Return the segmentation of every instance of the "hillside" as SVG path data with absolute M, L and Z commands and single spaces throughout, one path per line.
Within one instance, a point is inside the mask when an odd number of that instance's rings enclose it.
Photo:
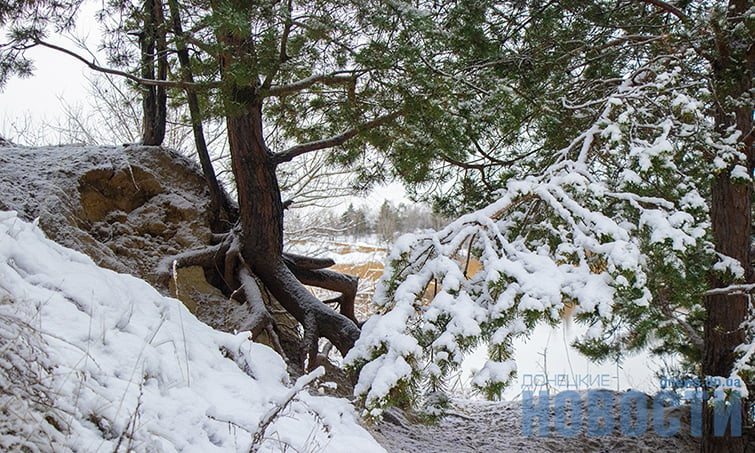
M 210 234 L 205 210 L 208 200 L 202 176 L 195 164 L 177 153 L 157 147 L 131 146 L 86 146 L 16 147 L 0 145 L 0 177 L 2 181 L 0 209 L 17 211 L 26 221 L 38 218 L 42 228 L 54 241 L 93 257 L 96 263 L 116 271 L 136 274 L 154 283 L 154 270 L 162 256 L 207 244 Z
M 384 451 L 357 422 L 350 404 L 345 400 L 296 392 L 308 379 L 304 378 L 292 389 L 284 361 L 268 347 L 250 341 L 248 331 L 233 335 L 216 331 L 196 319 L 178 300 L 164 297 L 142 280 L 98 267 L 89 258 L 46 239 L 40 229 L 18 218 L 14 212 L 1 212 L 0 217 L 0 335 L 3 339 L 3 354 L 0 363 L 0 448 L 4 451 L 99 451 L 174 452 L 249 451 L 254 434 L 275 409 L 284 405 L 286 409 L 269 424 L 257 446 L 266 451 L 350 451 L 357 443 L 363 451 Z
M 178 297 L 200 319 L 213 327 L 229 332 L 243 330 L 248 311 L 237 304 L 229 304 L 225 296 L 208 283 L 202 268 L 190 267 L 179 271 L 176 279 L 169 281 L 161 279 L 156 272 L 159 262 L 167 256 L 207 246 L 211 237 L 208 212 L 209 198 L 204 180 L 197 164 L 174 151 L 158 147 L 140 146 L 88 146 L 78 145 L 39 147 L 6 146 L 0 148 L 0 210 L 13 210 L 25 221 L 36 220 L 47 236 L 58 243 L 83 253 L 93 259 L 97 265 L 119 272 L 132 274 L 152 284 L 163 294 Z

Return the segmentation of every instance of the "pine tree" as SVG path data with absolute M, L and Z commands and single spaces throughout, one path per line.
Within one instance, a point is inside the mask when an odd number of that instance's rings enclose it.
M 50 25 L 71 26 L 78 3 L 13 2 L 0 9 L 0 21 L 8 26 L 11 38 L 2 48 L 2 81 L 12 73 L 26 75 L 30 70 L 30 62 L 24 58 L 24 49 L 42 45 L 76 57 L 93 69 L 126 78 L 158 99 L 145 96 L 145 115 L 160 108 L 163 89 L 173 90 L 173 96 L 185 95 L 190 102 L 205 106 L 205 117 L 222 117 L 226 121 L 232 169 L 238 197 L 238 215 L 228 214 L 237 227 L 216 236 L 217 243 L 205 251 L 188 252 L 166 261 L 161 271 L 170 272 L 169 260 L 178 265 L 202 265 L 221 282 L 222 291 L 243 298 L 252 274 L 257 276 L 275 297 L 303 326 L 310 367 L 315 365 L 319 337 L 326 337 L 345 355 L 360 334 L 353 308 L 356 278 L 325 270 L 333 262 L 283 254 L 283 202 L 278 181 L 278 168 L 303 155 L 319 152 L 331 153 L 330 161 L 357 162 L 367 149 L 384 150 L 391 148 L 383 129 L 395 126 L 411 94 L 393 90 L 404 68 L 395 58 L 407 38 L 395 39 L 395 24 L 377 20 L 366 3 L 269 1 L 255 2 L 217 0 L 209 2 L 168 2 L 172 27 L 167 27 L 164 2 L 133 3 L 126 1 L 112 3 L 100 14 L 103 21 L 114 18 L 106 44 L 113 64 L 124 70 L 102 66 L 47 40 Z M 305 283 L 339 291 L 340 313 L 331 310 L 301 285 Z M 273 322 L 269 313 L 257 313 L 254 331 L 272 330 Z M 166 81 L 160 75 L 160 64 L 170 64 Z M 131 33 L 138 23 L 147 25 L 145 32 Z M 57 17 L 65 6 L 71 15 Z M 150 10 L 163 14 L 141 14 Z
M 220 254 L 232 290 L 254 273 L 304 326 L 311 358 L 315 356 L 317 336 L 326 336 L 362 374 L 357 389 L 370 408 L 413 397 L 424 382 L 437 382 L 459 365 L 464 353 L 481 342 L 488 342 L 491 359 L 473 381 L 491 396 L 513 378 L 510 342 L 540 321 L 557 322 L 564 307 L 574 305 L 578 320 L 590 326 L 581 350 L 595 357 L 618 356 L 660 337 L 661 348 L 678 349 L 700 365 L 700 375 L 749 376 L 753 324 L 748 321 L 747 292 L 752 289 L 751 242 L 752 173 L 755 163 L 752 90 L 755 32 L 750 1 L 576 1 L 442 1 L 372 5 L 368 2 L 254 2 L 217 0 L 183 3 L 183 19 L 195 58 L 191 62 L 196 81 L 155 80 L 111 70 L 143 86 L 162 86 L 201 93 L 210 113 L 226 119 L 239 203 L 239 229 L 229 232 L 214 249 L 178 259 L 185 264 Z M 411 185 L 412 197 L 427 195 L 443 213 L 470 212 L 436 233 L 403 237 L 394 249 L 376 296 L 385 313 L 368 321 L 354 350 L 359 331 L 346 308 L 340 315 L 326 309 L 296 281 L 328 280 L 337 287 L 349 285 L 316 268 L 325 264 L 285 256 L 282 247 L 283 207 L 275 169 L 302 155 L 330 149 L 332 161 L 355 167 L 362 185 L 394 173 Z M 0 24 L 17 19 L 0 58 L 0 81 L 10 73 L 29 74 L 31 67 L 22 52 L 30 45 L 45 45 L 45 18 L 58 28 L 68 27 L 77 2 L 23 2 L 0 5 Z M 710 437 L 710 412 L 706 412 L 705 451 L 742 451 L 743 439 Z M 468 264 L 475 257 L 483 268 L 473 275 Z M 41 6 L 33 17 L 22 13 Z
M 425 4 L 421 62 L 441 81 L 415 75 L 417 84 L 438 87 L 445 83 L 455 95 L 422 114 L 433 115 L 427 140 L 438 139 L 432 173 L 442 189 L 432 193 L 437 205 L 448 213 L 474 209 L 438 232 L 404 237 L 397 242 L 375 296 L 385 313 L 370 320 L 346 362 L 363 371 L 356 389 L 370 409 L 395 401 L 416 400 L 425 383 L 435 383 L 459 366 L 464 354 L 482 342 L 488 345 L 490 360 L 472 381 L 491 397 L 511 381 L 517 368 L 511 359 L 511 341 L 541 321 L 557 323 L 563 310 L 574 305 L 577 319 L 590 327 L 579 348 L 593 357 L 616 357 L 653 343 L 660 350 L 682 352 L 701 376 L 750 376 L 752 350 L 746 299 L 752 283 L 750 251 L 753 159 L 752 90 L 755 32 L 749 1 L 672 3 L 650 0 L 637 2 L 469 2 Z M 743 451 L 743 438 L 712 437 L 709 410 L 705 416 L 704 451 Z M 467 264 L 474 257 L 483 268 L 472 275 Z

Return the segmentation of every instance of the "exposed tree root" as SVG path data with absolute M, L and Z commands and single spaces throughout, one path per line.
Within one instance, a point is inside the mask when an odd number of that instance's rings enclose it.
M 329 258 L 308 257 L 291 253 L 283 253 L 283 257 L 290 269 L 293 265 L 293 267 L 310 270 L 327 268 L 335 265 L 335 261 Z
M 326 305 L 305 288 L 281 259 L 277 262 L 265 262 L 252 269 L 265 284 L 275 298 L 304 328 L 305 347 L 308 354 L 308 364 L 310 369 L 317 364 L 317 340 L 321 337 L 326 338 L 344 355 L 352 348 L 360 334 L 357 324 L 347 317 L 335 311 Z
M 266 332 L 274 349 L 286 360 L 286 355 L 281 345 L 279 337 L 276 331 L 276 324 L 273 316 L 265 303 L 260 289 L 262 284 L 249 272 L 248 266 L 244 263 L 241 263 L 238 274 L 241 285 L 239 289 L 234 294 L 244 291 L 245 295 L 244 299 L 249 306 L 251 315 L 248 326 L 243 326 L 244 329 L 248 328 L 252 333 L 252 338 L 257 338 L 263 331 Z
M 360 324 L 355 315 L 355 300 L 358 287 L 358 277 L 330 270 L 319 268 L 315 269 L 298 266 L 297 263 L 288 260 L 289 255 L 284 254 L 284 260 L 286 264 L 300 282 L 306 285 L 313 286 L 342 293 L 338 297 L 324 301 L 326 303 L 337 303 L 340 307 L 340 313 L 348 318 L 358 325 Z
M 319 337 L 325 337 L 344 355 L 353 345 L 359 335 L 358 321 L 354 313 L 354 303 L 359 278 L 325 269 L 335 263 L 331 259 L 315 258 L 286 253 L 278 263 L 260 259 L 261 263 L 247 263 L 242 256 L 239 234 L 235 230 L 223 235 L 213 235 L 213 246 L 164 258 L 157 271 L 165 281 L 170 278 L 174 269 L 190 266 L 198 266 L 221 277 L 224 287 L 220 289 L 232 299 L 249 307 L 250 315 L 248 324 L 241 327 L 251 331 L 254 339 L 264 331 L 268 335 L 274 348 L 285 357 L 269 301 L 264 296 L 262 288 L 268 289 L 284 308 L 302 325 L 304 333 L 303 346 L 307 356 L 307 369 L 312 369 L 318 365 Z M 304 288 L 302 283 L 342 293 L 337 297 L 326 301 L 340 304 L 340 315 L 330 308 Z

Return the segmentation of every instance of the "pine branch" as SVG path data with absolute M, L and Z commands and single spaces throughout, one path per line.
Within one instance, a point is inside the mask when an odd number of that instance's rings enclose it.
M 650 4 L 655 6 L 666 12 L 667 12 L 675 16 L 684 22 L 689 22 L 689 17 L 683 13 L 680 9 L 669 3 L 661 0 L 639 0 L 645 3 Z
M 342 75 L 340 73 L 316 74 L 311 76 L 289 84 L 277 86 L 261 90 L 261 97 L 272 97 L 299 92 L 317 84 L 329 85 L 348 84 L 354 84 L 357 76 L 355 73 L 348 75 Z
M 111 68 L 104 67 L 99 65 L 93 61 L 89 61 L 84 57 L 68 49 L 40 40 L 35 40 L 35 45 L 38 45 L 49 48 L 68 55 L 82 62 L 91 69 L 98 72 L 119 76 L 133 81 L 141 85 L 152 86 L 159 86 L 171 88 L 180 88 L 190 90 L 200 88 L 209 88 L 219 86 L 219 83 L 200 83 L 177 82 L 162 80 L 148 79 L 135 76 L 127 72 Z
M 307 153 L 338 146 L 343 144 L 359 134 L 381 126 L 393 120 L 399 116 L 402 112 L 395 112 L 381 116 L 334 136 L 324 139 L 298 145 L 292 147 L 273 155 L 272 159 L 274 164 L 278 164 L 289 161 L 298 156 Z
M 288 4 L 287 15 L 280 43 L 279 57 L 274 68 L 272 70 L 267 76 L 261 86 L 265 90 L 271 87 L 273 79 L 278 73 L 282 64 L 286 62 L 289 58 L 287 51 L 288 41 L 293 23 L 291 19 L 292 1 L 288 0 Z

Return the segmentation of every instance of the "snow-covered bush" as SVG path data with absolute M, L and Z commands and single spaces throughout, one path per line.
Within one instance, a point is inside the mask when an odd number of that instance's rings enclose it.
M 435 388 L 460 365 L 465 354 L 482 343 L 488 346 L 489 359 L 473 378 L 472 384 L 490 397 L 497 396 L 516 374 L 511 348 L 513 338 L 527 334 L 537 322 L 559 323 L 565 307 L 574 307 L 574 318 L 590 326 L 577 346 L 595 358 L 619 357 L 627 350 L 647 346 L 652 337 L 656 348 L 670 348 L 701 343 L 699 335 L 706 270 L 715 257 L 709 239 L 709 223 L 703 178 L 740 158 L 731 145 L 737 138 L 716 136 L 699 98 L 710 95 L 696 73 L 684 72 L 673 58 L 660 58 L 626 76 L 607 96 L 572 108 L 574 116 L 594 118 L 589 127 L 561 150 L 536 152 L 524 168 L 541 168 L 538 174 L 510 179 L 493 204 L 464 216 L 437 232 L 403 236 L 392 249 L 374 299 L 383 312 L 365 323 L 362 336 L 345 361 L 361 373 L 355 391 L 376 415 L 385 404 L 416 400 L 421 389 Z M 740 274 L 721 256 L 719 266 L 734 277 Z M 716 143 L 717 159 L 708 158 L 712 143 Z
M 63 445 L 64 435 L 59 431 L 66 414 L 54 407 L 52 390 L 48 385 L 53 367 L 52 362 L 44 350 L 44 340 L 41 335 L 28 320 L 34 320 L 35 308 L 0 293 L 0 344 L 2 345 L 0 357 L 0 448 L 4 451 L 46 451 L 52 447 Z

